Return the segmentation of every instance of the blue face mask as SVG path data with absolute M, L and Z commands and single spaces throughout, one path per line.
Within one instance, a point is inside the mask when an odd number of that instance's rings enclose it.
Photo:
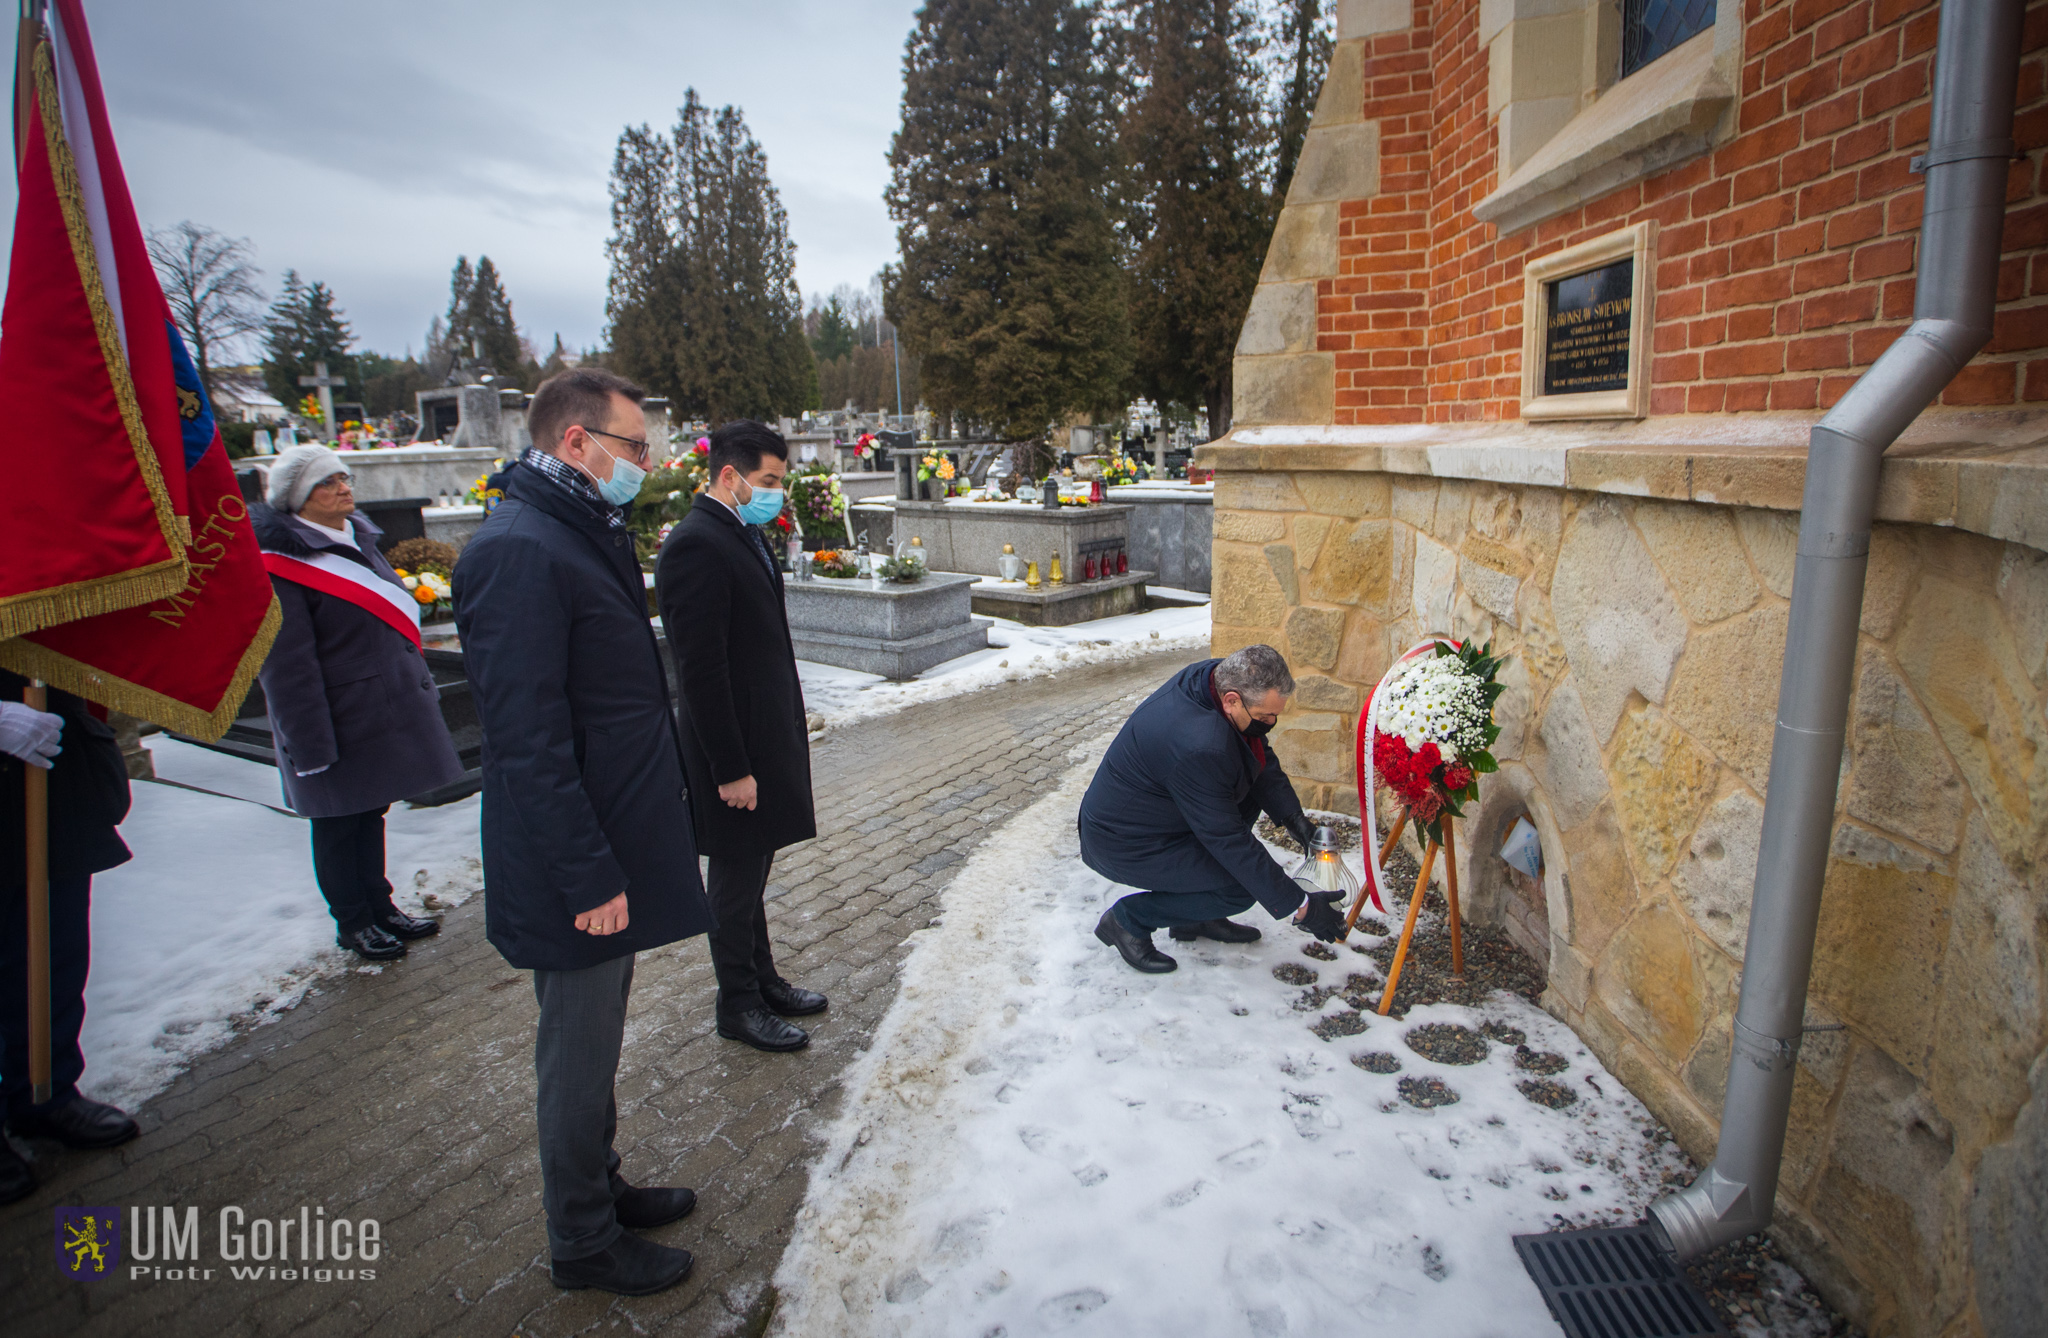
M 615 506 L 624 506 L 636 497 L 645 478 L 645 471 L 631 462 L 614 456 L 611 476 L 597 485 L 600 495 L 608 502 Z
M 774 520 L 780 513 L 784 500 L 784 492 L 780 489 L 753 488 L 751 497 L 736 508 L 741 519 L 748 524 L 762 525 Z
M 604 500 L 614 506 L 622 507 L 635 499 L 646 476 L 645 471 L 631 461 L 612 455 L 612 473 L 608 479 L 599 480 L 587 470 L 583 471 Z

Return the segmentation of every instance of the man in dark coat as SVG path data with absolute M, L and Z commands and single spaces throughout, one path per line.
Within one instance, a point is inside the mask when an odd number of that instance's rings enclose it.
M 543 383 L 528 412 L 534 446 L 508 478 L 506 496 L 464 550 L 453 575 L 458 629 L 483 734 L 482 838 L 488 939 L 514 968 L 531 969 L 540 1010 L 536 1051 L 538 1136 L 553 1281 L 638 1296 L 670 1287 L 689 1271 L 692 1255 L 627 1233 L 678 1219 L 695 1207 L 693 1190 L 631 1187 L 620 1174 L 614 1093 L 635 955 L 706 931 L 710 926 L 688 814 L 682 760 L 663 667 L 646 612 L 644 584 L 619 506 L 634 495 L 648 455 L 641 389 L 606 371 L 576 368 Z
M 1094 932 L 1137 970 L 1156 974 L 1176 970 L 1176 960 L 1152 947 L 1151 934 L 1164 926 L 1182 941 L 1204 936 L 1231 943 L 1257 940 L 1260 931 L 1226 919 L 1259 903 L 1276 919 L 1288 916 L 1326 942 L 1336 939 L 1343 923 L 1333 904 L 1342 894 L 1313 891 L 1287 876 L 1250 830 L 1261 809 L 1308 847 L 1314 832 L 1277 757 L 1265 740 L 1295 688 L 1285 660 L 1270 646 L 1257 645 L 1183 669 L 1139 706 L 1113 741 L 1083 799 L 1078 818 L 1081 853 L 1088 866 L 1113 881 L 1149 890 L 1125 896 L 1104 912 Z
M 459 780 L 464 772 L 440 713 L 438 692 L 419 645 L 419 604 L 376 547 L 382 530 L 355 510 L 350 480 L 338 455 L 324 446 L 298 446 L 282 452 L 268 479 L 269 503 L 251 507 L 251 519 L 283 614 L 278 635 L 259 675 L 278 752 L 278 769 L 286 804 L 309 821 L 316 879 L 336 921 L 338 944 L 373 962 L 403 957 L 407 942 L 438 933 L 438 922 L 398 911 L 386 873 L 385 814 L 391 804 Z
M 114 733 L 79 697 L 48 689 L 45 711 L 36 711 L 23 702 L 24 677 L 0 670 L 0 1086 L 8 1131 L 18 1136 L 51 1138 L 71 1148 L 108 1148 L 137 1135 L 137 1124 L 120 1109 L 80 1096 L 77 1086 L 85 1066 L 79 1043 L 89 962 L 90 876 L 123 863 L 132 856 L 116 830 L 130 807 L 129 780 Z M 30 1079 L 27 990 L 25 777 L 30 764 L 47 770 L 50 956 L 51 1100 L 36 1105 Z M 0 1137 L 0 1205 L 32 1194 L 37 1182 L 29 1165 Z
M 782 578 L 760 529 L 779 513 L 789 448 L 781 436 L 758 422 L 737 419 L 714 431 L 708 451 L 708 483 L 665 542 L 655 572 L 661 619 L 679 669 L 684 748 L 699 846 L 709 859 L 707 886 L 717 921 L 710 942 L 718 982 L 717 1033 L 767 1051 L 795 1051 L 808 1043 L 808 1034 L 785 1019 L 825 1010 L 826 996 L 785 982 L 774 967 L 763 897 L 775 850 L 816 835 L 804 704 L 785 611 Z

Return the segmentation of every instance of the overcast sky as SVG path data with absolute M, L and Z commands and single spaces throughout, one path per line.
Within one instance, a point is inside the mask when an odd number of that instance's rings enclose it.
M 394 354 L 419 349 L 428 319 L 447 306 L 448 274 L 458 255 L 489 255 L 502 273 L 520 326 L 544 353 L 557 331 L 573 349 L 596 344 L 602 336 L 610 159 L 621 128 L 645 122 L 667 130 L 688 86 L 714 107 L 737 103 L 765 151 L 797 244 L 799 280 L 806 294 L 865 280 L 894 256 L 894 232 L 882 202 L 888 144 L 898 119 L 902 55 L 916 0 L 330 0 L 318 6 L 255 0 L 85 0 L 117 140 L 145 228 L 188 219 L 252 240 L 270 292 L 287 267 L 332 286 L 362 346 Z M 11 233 L 11 178 L 3 205 Z

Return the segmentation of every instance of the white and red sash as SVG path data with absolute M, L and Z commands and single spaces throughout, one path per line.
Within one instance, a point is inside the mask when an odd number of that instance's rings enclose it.
M 419 605 L 410 592 L 358 563 L 330 552 L 319 552 L 307 559 L 267 550 L 262 551 L 263 564 L 271 574 L 351 603 L 380 619 L 407 638 L 417 648 L 422 645 Z

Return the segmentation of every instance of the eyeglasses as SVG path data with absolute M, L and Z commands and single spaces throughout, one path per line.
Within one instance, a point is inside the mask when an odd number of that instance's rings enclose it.
M 644 463 L 651 457 L 651 442 L 644 439 L 636 439 L 602 430 L 585 427 L 583 430 L 593 435 L 607 437 L 620 441 L 634 448 L 636 461 Z
M 338 486 L 344 487 L 351 486 L 354 480 L 353 474 L 346 472 L 341 472 L 329 476 L 316 485 L 314 489 L 316 491 Z

